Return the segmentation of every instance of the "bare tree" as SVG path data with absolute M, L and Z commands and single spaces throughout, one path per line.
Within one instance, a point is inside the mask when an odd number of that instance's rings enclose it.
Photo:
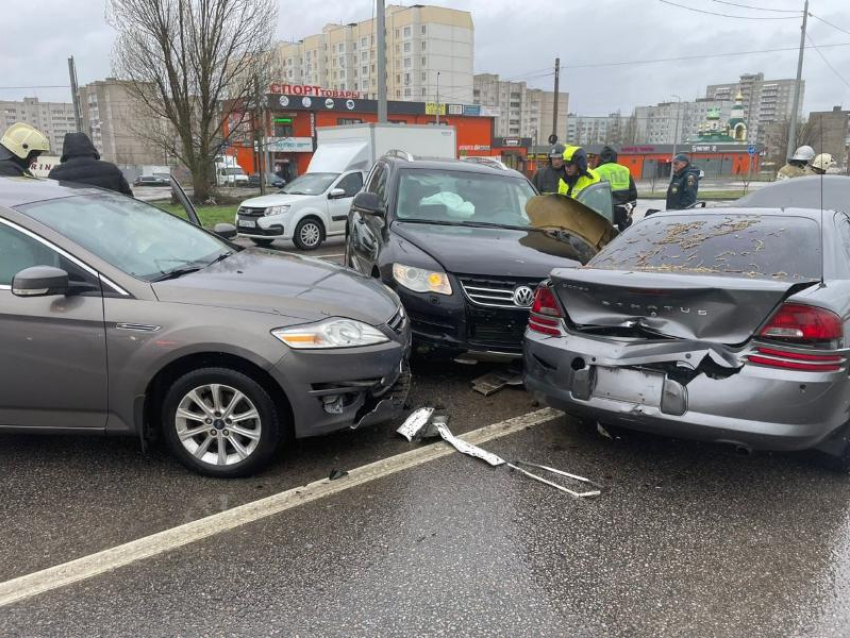
M 626 122 L 623 133 L 622 145 L 634 145 L 637 141 L 637 117 L 635 113 L 633 113 Z
M 801 120 L 796 131 L 796 140 L 792 148 L 788 149 L 788 138 L 790 126 L 790 118 L 785 118 L 767 126 L 765 130 L 765 140 L 768 151 L 768 158 L 776 167 L 781 167 L 797 148 L 804 145 L 809 145 L 817 149 L 819 138 L 814 121 Z
M 115 75 L 127 81 L 129 95 L 153 117 L 168 121 L 155 144 L 179 159 L 192 173 L 195 201 L 206 201 L 214 179 L 214 159 L 228 140 L 257 107 L 261 89 L 267 85 L 273 56 L 271 52 L 272 40 L 277 22 L 277 9 L 275 0 L 107 0 L 107 19 L 118 32 L 113 58 Z M 158 127 L 149 127 L 155 136 Z

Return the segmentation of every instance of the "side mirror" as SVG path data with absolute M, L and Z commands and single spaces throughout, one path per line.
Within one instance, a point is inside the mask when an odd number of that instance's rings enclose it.
M 34 266 L 21 271 L 13 277 L 12 288 L 13 295 L 20 297 L 37 297 L 63 295 L 69 293 L 69 276 L 67 272 L 61 269 L 49 266 Z
M 346 190 L 339 188 L 335 188 L 330 191 L 328 198 L 332 200 L 336 199 L 341 199 L 346 197 Z
M 365 215 L 384 218 L 385 216 L 385 211 L 382 206 L 379 198 L 376 193 L 366 192 L 360 192 L 354 199 L 352 205 L 352 209 L 356 210 Z
M 227 223 L 219 223 L 214 226 L 213 232 L 220 237 L 227 239 L 232 239 L 236 238 L 238 233 L 237 229 L 234 225 Z

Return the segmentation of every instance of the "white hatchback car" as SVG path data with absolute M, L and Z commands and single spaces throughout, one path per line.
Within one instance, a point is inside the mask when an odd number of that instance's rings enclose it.
M 238 209 L 235 222 L 240 236 L 249 238 L 259 246 L 268 246 L 276 239 L 292 240 L 300 250 L 313 250 L 319 247 L 327 237 L 344 235 L 348 214 L 353 197 L 363 188 L 363 171 L 356 170 L 339 173 L 325 172 L 307 173 L 300 176 L 274 194 L 247 200 Z

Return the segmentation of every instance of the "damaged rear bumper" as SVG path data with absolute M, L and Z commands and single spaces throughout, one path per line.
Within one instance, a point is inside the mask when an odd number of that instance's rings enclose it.
M 572 414 L 632 429 L 668 436 L 742 445 L 755 449 L 785 451 L 806 449 L 816 446 L 847 422 L 850 399 L 847 372 L 807 372 L 771 369 L 745 363 L 746 350 L 698 341 L 666 340 L 653 341 L 604 338 L 573 333 L 563 337 L 549 337 L 528 332 L 524 351 L 526 388 L 543 396 L 549 405 Z

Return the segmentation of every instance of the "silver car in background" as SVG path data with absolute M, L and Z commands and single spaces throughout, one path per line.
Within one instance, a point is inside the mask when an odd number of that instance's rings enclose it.
M 408 388 L 409 324 L 397 296 L 379 283 L 332 264 L 299 256 L 240 247 L 150 205 L 103 190 L 24 179 L 0 177 L 0 432 L 126 434 L 148 440 L 162 436 L 175 456 L 189 468 L 216 477 L 245 476 L 265 466 L 288 437 L 306 437 L 380 422 L 401 412 Z
M 527 387 L 564 411 L 604 423 L 676 437 L 696 438 L 751 449 L 786 451 L 818 448 L 844 469 L 850 466 L 847 438 L 850 403 L 847 356 L 850 313 L 850 215 L 804 209 L 729 209 L 658 214 L 642 221 L 608 245 L 584 268 L 554 270 L 548 282 L 538 289 L 529 324 L 524 354 Z

